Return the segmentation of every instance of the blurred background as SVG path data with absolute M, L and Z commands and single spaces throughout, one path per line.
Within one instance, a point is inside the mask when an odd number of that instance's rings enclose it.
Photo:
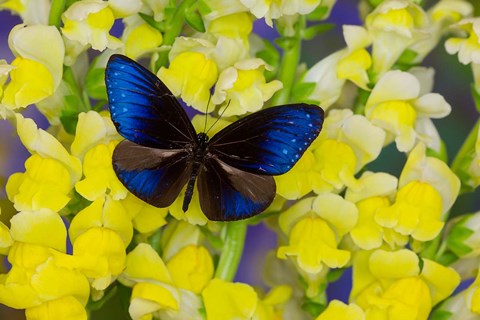
M 470 86 L 472 79 L 470 67 L 459 64 L 456 56 L 447 55 L 443 45 L 439 45 L 424 61 L 423 66 L 435 68 L 435 83 L 433 92 L 441 93 L 452 106 L 452 113 L 444 119 L 434 121 L 441 136 L 445 141 L 450 160 L 456 154 L 478 117 L 470 92 Z M 304 43 L 302 61 L 309 67 L 331 53 L 345 47 L 341 26 L 345 24 L 361 25 L 357 8 L 359 0 L 338 0 L 327 22 L 337 24 L 335 28 L 310 41 Z M 14 172 L 24 171 L 24 162 L 29 154 L 20 142 L 14 129 L 8 121 L 0 120 L 0 178 L 1 186 L 0 190 L 1 220 L 7 224 L 14 212 L 12 205 L 5 197 L 4 187 L 7 179 Z M 276 235 L 261 224 L 249 228 L 244 253 L 236 280 L 263 287 L 264 259 L 268 251 L 276 247 Z M 381 156 L 369 167 L 374 171 L 383 171 L 398 175 L 405 161 L 405 156 L 396 151 L 393 145 L 383 150 Z M 8 47 L 8 35 L 11 28 L 21 22 L 20 18 L 12 15 L 7 11 L 0 11 L 0 58 L 10 63 L 14 58 Z M 351 284 L 351 273 L 346 271 L 340 280 L 330 285 L 328 289 L 329 300 L 335 298 L 347 302 Z M 479 191 L 461 196 L 452 210 L 452 214 L 470 212 L 480 209 Z M 24 319 L 24 312 L 9 309 L 0 304 L 0 320 L 11 320 Z M 26 117 L 33 117 L 41 128 L 46 128 L 48 124 L 44 117 L 30 106 L 25 112 Z M 276 34 L 261 21 L 255 24 L 255 31 L 265 37 L 275 38 Z M 479 1 L 471 0 L 476 7 L 475 16 L 479 15 Z M 105 319 L 100 312 L 92 315 L 92 319 Z M 6 265 L 0 266 L 0 273 L 5 272 Z M 129 319 L 120 315 L 114 319 Z M 436 3 L 429 0 L 429 4 Z

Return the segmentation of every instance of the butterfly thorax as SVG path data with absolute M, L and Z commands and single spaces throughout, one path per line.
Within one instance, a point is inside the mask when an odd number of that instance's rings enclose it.
M 186 188 L 184 200 L 182 208 L 184 212 L 187 211 L 190 202 L 193 195 L 193 191 L 195 182 L 202 165 L 205 157 L 207 153 L 207 150 L 209 138 L 205 133 L 199 133 L 197 136 L 197 141 L 196 145 L 192 148 L 191 152 L 192 152 L 193 159 L 190 177 Z

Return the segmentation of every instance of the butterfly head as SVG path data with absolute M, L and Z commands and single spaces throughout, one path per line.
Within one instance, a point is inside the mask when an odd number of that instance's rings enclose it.
M 203 145 L 208 143 L 209 139 L 208 135 L 207 134 L 202 132 L 203 133 L 198 133 L 197 136 L 197 140 L 200 145 Z

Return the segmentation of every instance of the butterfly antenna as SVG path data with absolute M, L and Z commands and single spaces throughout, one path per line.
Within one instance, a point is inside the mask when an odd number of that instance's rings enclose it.
M 210 127 L 205 133 L 206 135 L 214 125 L 220 120 L 224 113 L 226 111 L 230 104 L 231 100 L 232 99 L 230 99 L 227 104 L 225 108 L 222 111 L 219 116 Z
M 205 131 L 207 127 L 208 110 L 211 98 L 212 95 L 210 93 L 206 108 L 205 115 L 205 120 L 203 133 L 204 131 L 206 135 L 206 132 Z

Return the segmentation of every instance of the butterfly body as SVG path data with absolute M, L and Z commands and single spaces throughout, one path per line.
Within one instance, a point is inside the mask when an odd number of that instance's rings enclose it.
M 158 207 L 166 207 L 172 204 L 186 185 L 182 210 L 187 211 L 196 186 L 198 190 L 201 209 L 210 220 L 225 221 L 244 219 L 264 211 L 273 200 L 276 190 L 273 176 L 283 174 L 292 168 L 319 133 L 323 122 L 323 110 L 317 106 L 304 104 L 294 104 L 268 108 L 249 115 L 229 125 L 210 138 L 204 133 L 197 133 L 181 106 L 165 85 L 153 74 L 134 61 L 120 55 L 113 55 L 107 65 L 105 78 L 112 119 L 119 133 L 126 139 L 118 144 L 112 156 L 113 167 L 119 179 L 129 191 L 146 202 Z
M 209 138 L 205 133 L 199 133 L 197 136 L 197 144 L 193 146 L 190 150 L 190 155 L 193 161 L 190 176 L 185 193 L 182 209 L 185 213 L 187 211 L 190 202 L 193 195 L 194 187 L 197 176 L 205 161 L 205 158 L 207 155 L 208 142 Z

